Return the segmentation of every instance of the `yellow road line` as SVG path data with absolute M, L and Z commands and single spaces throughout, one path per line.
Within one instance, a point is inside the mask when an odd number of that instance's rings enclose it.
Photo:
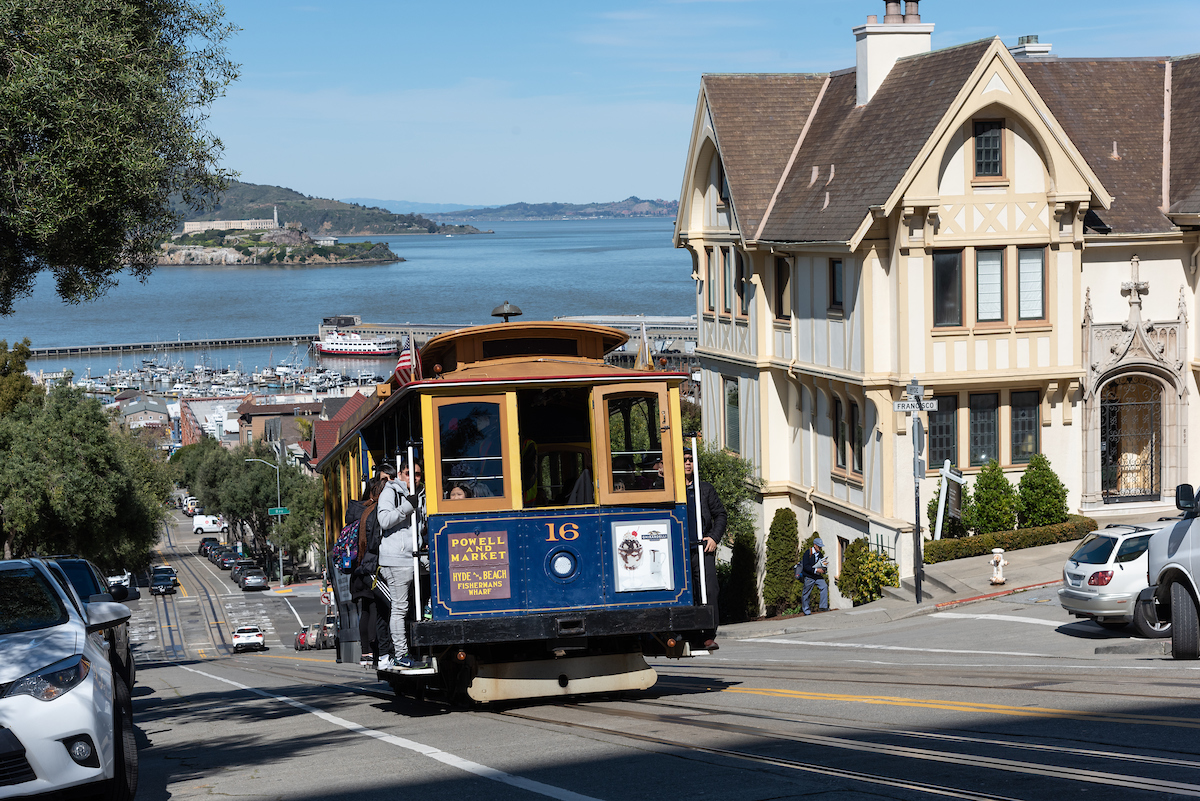
M 1187 728 L 1200 728 L 1200 719 L 1079 710 L 1002 705 L 962 701 L 897 697 L 878 695 L 853 695 L 769 689 L 725 688 L 724 692 L 810 700 L 838 701 L 876 705 L 884 705 L 966 712 L 982 712 L 1010 716 L 1145 724 Z

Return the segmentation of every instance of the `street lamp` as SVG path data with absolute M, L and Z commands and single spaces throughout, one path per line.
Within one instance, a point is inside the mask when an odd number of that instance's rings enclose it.
M 245 458 L 244 462 L 258 462 L 267 465 L 276 471 L 277 483 L 277 508 L 281 507 L 280 480 L 280 475 L 279 466 L 261 459 L 253 458 Z M 279 578 L 280 586 L 283 587 L 283 570 L 282 541 L 278 542 L 279 552 Z M 281 521 L 281 515 L 275 515 L 276 519 L 276 534 L 278 540 L 278 526 Z

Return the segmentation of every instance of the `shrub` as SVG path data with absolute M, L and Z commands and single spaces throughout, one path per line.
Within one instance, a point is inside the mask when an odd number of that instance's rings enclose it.
M 1048 526 L 985 534 L 956 539 L 924 542 L 924 563 L 929 564 L 956 559 L 990 554 L 991 550 L 998 547 L 1009 551 L 1076 540 L 1099 527 L 1094 519 L 1078 515 L 1069 515 L 1067 521 Z
M 1067 497 L 1067 489 L 1051 467 L 1048 459 L 1040 454 L 1035 453 L 1019 483 L 1019 500 L 1018 521 L 1020 529 L 1058 524 L 1068 518 Z
M 856 607 L 882 597 L 882 586 L 899 586 L 899 573 L 897 565 L 889 559 L 870 548 L 865 538 L 858 538 L 851 542 L 845 552 L 842 568 L 836 581 L 837 588 L 845 596 L 850 598 Z
M 789 607 L 797 591 L 794 570 L 798 557 L 798 526 L 796 514 L 789 508 L 780 508 L 775 514 L 769 529 L 766 545 L 766 566 L 763 593 L 767 616 L 778 615 Z
M 981 470 L 974 483 L 974 501 L 970 514 L 963 522 L 969 528 L 980 534 L 1013 530 L 1016 526 L 1019 499 L 1014 488 L 996 460 L 990 460 Z
M 942 538 L 957 538 L 968 536 L 969 532 L 963 521 L 971 519 L 973 502 L 970 486 L 965 483 L 961 486 L 960 506 L 962 519 L 951 519 L 947 514 L 943 523 Z M 940 481 L 937 489 L 927 505 L 928 529 L 932 537 L 936 527 L 940 494 Z
M 699 476 L 712 484 L 727 513 L 727 531 L 724 539 L 733 551 L 727 580 L 720 587 L 721 622 L 739 622 L 759 615 L 759 600 L 757 580 L 757 544 L 754 522 L 748 507 L 761 483 L 749 461 L 715 446 L 701 444 L 698 462 Z

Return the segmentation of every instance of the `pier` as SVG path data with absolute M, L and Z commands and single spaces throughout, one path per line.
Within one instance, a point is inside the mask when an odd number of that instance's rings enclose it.
M 231 337 L 208 339 L 165 341 L 131 343 L 31 348 L 31 359 L 59 356 L 185 350 L 248 346 L 287 345 L 312 342 L 314 336 L 310 334 L 252 337 Z

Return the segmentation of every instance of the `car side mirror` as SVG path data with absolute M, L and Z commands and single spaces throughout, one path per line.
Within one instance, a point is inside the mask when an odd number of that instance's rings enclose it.
M 120 584 L 114 584 L 109 586 L 109 594 L 114 601 L 120 602 L 126 600 L 129 596 L 129 589 Z
M 110 601 L 101 601 L 97 600 L 89 603 L 86 608 L 87 620 L 86 631 L 92 633 L 116 626 L 129 620 L 132 611 L 125 605 Z
M 1196 508 L 1196 502 L 1193 487 L 1188 484 L 1181 484 L 1176 487 L 1176 504 L 1177 508 L 1185 512 L 1193 512 Z

